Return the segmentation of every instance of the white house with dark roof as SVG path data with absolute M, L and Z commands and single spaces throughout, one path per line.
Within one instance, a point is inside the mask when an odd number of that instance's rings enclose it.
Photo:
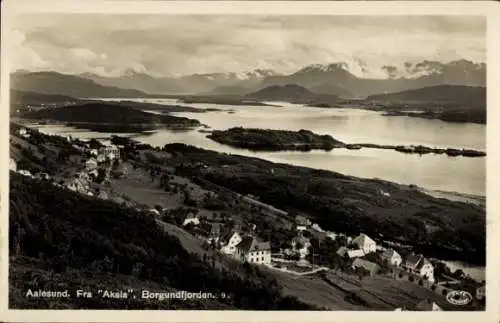
M 263 264 L 271 264 L 271 250 L 269 242 L 264 242 L 258 241 L 255 237 L 251 236 L 244 236 L 241 241 L 236 247 L 236 251 L 235 256 L 239 259 L 250 263 Z
M 185 226 L 191 223 L 192 224 L 196 226 L 200 224 L 200 221 L 198 217 L 192 213 L 191 213 L 187 215 L 183 222 L 183 226 Z
M 222 245 L 221 250 L 221 252 L 227 254 L 234 255 L 236 251 L 236 246 L 242 241 L 242 237 L 238 231 L 231 231 L 231 232 L 222 237 L 221 237 L 220 241 Z
M 390 265 L 396 266 L 400 266 L 402 262 L 402 258 L 400 254 L 395 251 L 394 249 L 390 248 L 391 249 L 386 249 L 381 255 L 381 257 L 382 259 L 387 261 Z
M 376 242 L 365 234 L 363 233 L 359 235 L 359 236 L 352 240 L 352 244 L 354 244 L 366 254 L 374 252 L 376 252 Z
M 425 258 L 420 254 L 410 253 L 406 258 L 403 264 L 404 268 L 411 273 L 414 273 L 420 276 L 427 278 L 431 282 L 435 282 L 434 275 L 434 268 L 432 264 Z

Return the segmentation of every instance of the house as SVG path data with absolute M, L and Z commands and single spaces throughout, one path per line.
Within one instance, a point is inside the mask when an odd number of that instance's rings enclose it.
M 183 226 L 185 226 L 191 223 L 196 226 L 200 224 L 200 221 L 198 217 L 191 213 L 189 214 L 188 214 L 183 223 Z
M 97 169 L 95 169 L 88 171 L 88 173 L 89 177 L 95 179 L 97 178 L 99 173 Z
M 222 224 L 218 223 L 212 223 L 210 231 L 209 240 L 214 242 L 218 242 L 220 237 Z
M 106 156 L 103 154 L 98 154 L 96 157 L 96 159 L 98 163 L 102 163 L 106 161 Z
M 40 173 L 36 175 L 38 176 L 37 177 L 40 179 L 45 180 L 49 180 L 50 178 L 50 176 L 46 173 Z
M 258 241 L 255 237 L 251 236 L 245 236 L 236 246 L 236 251 L 235 256 L 239 259 L 250 263 L 263 264 L 271 264 L 271 250 L 269 242 L 264 242 Z
M 423 258 L 423 256 L 412 253 L 408 254 L 410 255 L 407 255 L 405 260 L 403 264 L 403 266 L 407 271 L 411 272 L 415 272 Z
M 9 167 L 9 169 L 15 172 L 17 171 L 17 162 L 12 158 L 10 158 Z
M 358 268 L 363 268 L 368 271 L 370 276 L 375 276 L 380 269 L 380 267 L 378 264 L 362 259 L 358 258 L 353 261 L 352 267 L 355 271 Z
M 341 257 L 345 257 L 348 251 L 347 247 L 344 246 L 340 247 L 337 251 L 337 255 L 339 255 Z
M 371 253 L 376 251 L 376 242 L 366 235 L 367 234 L 362 233 L 352 241 L 352 244 L 357 245 L 359 249 L 363 250 L 365 254 Z
M 300 215 L 297 215 L 295 218 L 295 225 L 296 223 L 297 227 L 299 226 L 304 226 L 306 227 L 311 225 L 311 221 L 305 217 Z
M 432 264 L 428 260 L 424 258 L 420 266 L 419 265 L 418 274 L 421 276 L 427 278 L 430 282 L 434 282 L 434 268 Z
M 30 171 L 26 170 L 19 170 L 18 173 L 24 176 L 33 177 L 33 176 Z
M 415 309 L 415 310 L 420 311 L 442 311 L 442 308 L 436 304 L 436 303 L 429 299 L 425 300 L 424 300 L 416 304 Z
M 151 213 L 153 215 L 160 216 L 160 212 L 158 210 L 153 208 L 154 209 L 149 209 L 149 213 Z
M 346 247 L 341 247 L 337 250 L 337 254 L 342 257 L 348 256 L 347 257 L 351 258 L 349 259 L 363 257 L 365 254 L 363 250 L 359 249 L 349 249 Z
M 434 282 L 434 271 L 433 273 L 434 268 L 432 264 L 420 254 L 410 253 L 406 258 L 403 264 L 403 268 L 405 268 L 408 272 L 416 274 L 427 278 L 430 282 Z
M 29 138 L 30 136 L 30 135 L 27 130 L 28 129 L 22 128 L 21 127 L 18 131 L 19 135 L 20 135 L 25 138 Z
M 221 249 L 221 252 L 227 254 L 235 254 L 236 250 L 236 246 L 242 241 L 242 237 L 238 231 L 232 231 L 227 235 L 223 237 L 220 238 L 221 244 L 223 245 Z
M 481 300 L 483 300 L 484 299 L 486 295 L 485 290 L 485 285 L 483 285 L 479 287 L 476 290 L 476 299 Z
M 312 229 L 313 229 L 319 232 L 324 232 L 324 231 L 317 223 L 313 223 L 315 224 L 312 224 Z
M 308 230 L 307 229 L 307 227 L 302 225 L 297 225 L 296 230 L 300 232 Z
M 98 198 L 103 199 L 105 200 L 109 198 L 109 197 L 108 193 L 102 190 L 100 190 L 98 196 Z
M 386 260 L 390 265 L 397 266 L 399 267 L 400 266 L 402 262 L 402 258 L 399 253 L 397 253 L 394 249 L 390 248 L 391 249 L 386 249 L 381 255 L 382 260 Z
M 309 239 L 299 234 L 299 236 L 293 238 L 291 242 L 292 248 L 292 250 L 300 255 L 300 258 L 305 258 L 309 253 L 309 248 L 311 247 L 311 243 Z
M 99 148 L 99 153 L 104 155 L 107 156 L 113 156 L 113 160 L 114 158 L 119 159 L 120 157 L 120 150 L 117 146 L 113 145 L 110 145 L 106 146 Z M 110 155 L 111 154 L 113 155 Z
M 338 235 L 336 233 L 332 232 L 327 232 L 326 235 L 326 237 L 330 238 L 331 240 L 335 241 Z
M 98 165 L 97 161 L 93 158 L 89 158 L 85 163 L 85 166 L 88 171 L 96 169 Z

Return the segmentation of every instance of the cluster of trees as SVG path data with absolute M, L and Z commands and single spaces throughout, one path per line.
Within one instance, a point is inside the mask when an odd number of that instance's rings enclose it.
M 300 302 L 296 299 L 282 296 L 279 286 L 267 277 L 248 274 L 242 277 L 225 269 L 215 268 L 185 250 L 178 239 L 167 234 L 157 225 L 153 216 L 148 216 L 114 203 L 80 195 L 40 182 L 14 174 L 11 183 L 10 198 L 11 202 L 10 219 L 9 245 L 12 257 L 18 259 L 24 258 L 41 260 L 33 270 L 47 270 L 61 275 L 60 280 L 64 282 L 69 271 L 77 273 L 81 280 L 89 273 L 97 272 L 109 275 L 109 284 L 118 276 L 127 275 L 146 282 L 152 282 L 177 289 L 196 292 L 201 291 L 224 292 L 232 297 L 219 302 L 241 309 L 311 309 L 309 305 Z M 36 281 L 27 282 L 11 280 L 11 285 L 16 286 L 27 284 L 34 288 L 45 288 Z M 149 304 L 142 304 L 146 309 Z

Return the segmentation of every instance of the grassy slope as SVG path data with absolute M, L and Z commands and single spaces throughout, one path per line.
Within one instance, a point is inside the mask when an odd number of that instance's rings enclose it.
M 118 288 L 123 286 L 123 279 L 130 279 L 136 288 L 141 285 L 161 286 L 162 290 L 170 288 L 192 291 L 225 292 L 233 296 L 228 300 L 214 300 L 223 308 L 229 307 L 263 309 L 309 308 L 293 299 L 280 297 L 278 287 L 269 279 L 247 271 L 244 278 L 233 273 L 212 267 L 197 257 L 186 252 L 177 239 L 165 233 L 153 218 L 122 207 L 114 203 L 83 196 L 11 173 L 10 244 L 11 258 L 10 274 L 11 306 L 18 308 L 41 307 L 99 308 L 103 306 L 114 308 L 157 308 L 155 304 L 131 300 L 127 302 L 110 302 L 104 305 L 96 300 L 69 299 L 65 302 L 58 300 L 46 303 L 28 302 L 19 292 L 29 287 L 37 289 L 49 289 L 58 286 L 67 286 L 74 289 L 84 281 L 92 288 Z M 200 304 L 184 302 L 177 306 L 203 308 Z M 31 276 L 41 275 L 38 279 L 25 279 Z M 20 241 L 18 253 L 15 247 L 16 241 Z M 169 304 L 163 304 L 161 308 L 169 308 Z M 102 280 L 98 277 L 108 277 Z M 91 280 L 88 275 L 93 275 Z

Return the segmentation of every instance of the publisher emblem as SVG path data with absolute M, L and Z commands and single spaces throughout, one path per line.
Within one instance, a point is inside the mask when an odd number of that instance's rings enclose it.
M 469 304 L 472 300 L 472 296 L 469 292 L 465 291 L 459 291 L 455 290 L 450 292 L 446 295 L 446 298 L 448 302 L 454 305 L 465 305 Z

